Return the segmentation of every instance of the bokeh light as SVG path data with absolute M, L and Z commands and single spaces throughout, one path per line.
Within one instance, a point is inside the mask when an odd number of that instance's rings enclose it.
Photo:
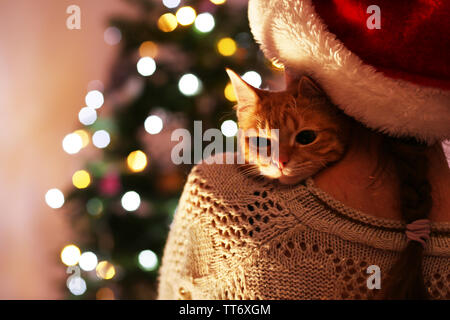
M 78 276 L 74 276 L 70 278 L 67 283 L 67 286 L 69 290 L 72 294 L 77 296 L 81 295 L 85 293 L 87 289 L 87 287 L 86 283 L 84 279 Z
M 144 170 L 146 168 L 147 164 L 147 157 L 145 153 L 140 150 L 138 150 L 130 153 L 127 158 L 127 164 L 129 169 L 134 172 L 140 172 Z
M 107 287 L 103 287 L 105 288 L 100 288 L 96 293 L 96 299 L 99 300 L 114 300 L 115 298 L 114 292 L 109 288 Z
M 106 261 L 102 261 L 100 262 L 99 262 L 96 268 L 96 273 L 99 278 L 102 279 L 108 280 L 113 278 L 115 276 L 116 272 L 115 268 L 110 262 Z
M 227 137 L 231 137 L 236 135 L 238 131 L 238 127 L 235 121 L 231 120 L 227 120 L 223 122 L 221 126 L 221 133 Z
M 237 48 L 236 42 L 232 39 L 228 37 L 218 40 L 217 47 L 219 53 L 224 56 L 231 56 L 236 52 Z
M 95 216 L 97 216 L 101 214 L 103 210 L 103 202 L 98 198 L 92 198 L 91 200 L 90 198 L 86 204 L 86 209 L 90 215 Z
M 227 1 L 225 0 L 210 0 L 213 4 L 217 5 L 221 5 L 225 3 Z
M 138 258 L 139 264 L 141 268 L 147 271 L 152 271 L 156 269 L 158 265 L 158 258 L 156 254 L 153 251 L 149 250 L 144 250 L 139 253 Z
M 87 188 L 90 184 L 91 182 L 91 178 L 89 173 L 85 170 L 80 170 L 78 171 L 77 171 L 73 174 L 72 179 L 73 184 L 76 188 L 81 189 Z
M 175 8 L 180 4 L 180 0 L 162 0 L 164 6 L 165 6 L 170 9 Z
M 88 92 L 85 98 L 85 102 L 87 106 L 96 109 L 100 108 L 103 105 L 104 101 L 104 97 L 102 93 L 98 90 L 92 90 Z
M 83 147 L 83 143 L 82 139 L 78 134 L 72 133 L 65 136 L 62 143 L 63 149 L 66 153 L 71 154 L 75 154 L 79 152 L 82 148 Z
M 231 83 L 229 82 L 226 86 L 224 90 L 224 94 L 226 99 L 232 102 L 238 101 L 235 94 L 234 89 Z
M 85 130 L 80 129 L 75 131 L 74 134 L 76 134 L 81 137 L 82 143 L 82 148 L 86 147 L 89 143 L 90 140 L 89 135 Z
M 199 14 L 195 20 L 195 28 L 199 31 L 205 33 L 212 31 L 215 25 L 215 21 L 213 16 L 209 13 L 206 12 L 204 13 Z
M 142 43 L 139 48 L 139 53 L 141 57 L 149 57 L 154 58 L 157 56 L 158 52 L 158 45 L 151 41 L 146 41 Z
M 195 95 L 199 93 L 201 89 L 201 83 L 197 76 L 196 76 L 192 74 L 184 74 L 180 79 L 178 85 L 179 89 L 183 94 L 187 96 L 191 96 Z
M 152 116 L 147 117 L 144 123 L 145 130 L 150 134 L 158 134 L 163 128 L 163 123 L 162 119 L 158 116 L 154 115 L 150 115 Z
M 178 24 L 177 19 L 172 13 L 165 13 L 167 14 L 163 14 L 158 20 L 157 25 L 160 30 L 164 32 L 170 32 L 176 29 Z
M 95 109 L 91 107 L 85 107 L 81 109 L 78 115 L 79 121 L 84 125 L 90 125 L 94 123 L 97 119 L 97 113 Z
M 253 71 L 247 71 L 241 78 L 249 84 L 257 88 L 259 88 L 262 82 L 262 78 L 261 77 L 257 72 Z
M 60 256 L 63 263 L 68 266 L 72 266 L 76 265 L 79 261 L 81 255 L 81 251 L 80 250 L 76 245 L 71 244 L 66 246 L 65 246 L 61 252 Z
M 108 132 L 104 130 L 98 130 L 93 134 L 92 139 L 93 144 L 98 148 L 104 148 L 108 146 L 110 142 L 110 136 Z
M 193 23 L 194 23 L 196 16 L 196 10 L 189 6 L 184 6 L 177 10 L 176 14 L 176 18 L 179 24 L 183 26 L 187 26 Z
M 116 27 L 109 27 L 105 30 L 104 35 L 104 40 L 107 44 L 112 45 L 116 45 L 121 41 L 122 37 L 121 31 Z
M 58 209 L 62 207 L 63 206 L 65 201 L 64 196 L 64 194 L 58 189 L 54 188 L 49 190 L 48 190 L 45 196 L 45 200 L 48 206 L 54 209 Z
M 137 64 L 137 69 L 139 73 L 143 76 L 149 76 L 153 74 L 155 72 L 156 68 L 156 64 L 154 59 L 150 57 L 143 57 L 142 59 L 141 57 Z
M 95 269 L 98 263 L 98 260 L 96 255 L 92 252 L 88 251 L 89 252 L 85 252 L 80 256 L 79 263 L 80 268 L 85 271 L 91 271 Z
M 121 201 L 122 207 L 127 211 L 135 211 L 139 208 L 141 201 L 140 197 L 138 193 L 134 191 L 128 191 L 122 196 Z

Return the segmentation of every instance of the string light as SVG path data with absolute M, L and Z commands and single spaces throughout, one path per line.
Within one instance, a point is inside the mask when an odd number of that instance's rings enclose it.
M 158 52 L 158 45 L 151 41 L 146 41 L 142 43 L 139 48 L 139 53 L 141 57 L 149 57 L 154 58 L 157 56 Z
M 165 6 L 170 9 L 175 8 L 180 4 L 180 0 L 162 0 L 164 6 Z
M 226 99 L 232 102 L 238 101 L 237 100 L 235 94 L 234 89 L 231 83 L 229 82 L 226 86 L 224 90 L 224 94 Z
M 96 273 L 99 278 L 102 279 L 108 280 L 113 278 L 115 276 L 116 272 L 115 268 L 114 267 L 110 262 L 106 261 L 103 261 L 99 262 L 96 268 Z
M 61 252 L 60 256 L 63 263 L 68 266 L 73 266 L 77 264 L 80 258 L 81 254 L 80 249 L 76 246 L 72 244 L 65 246 Z
M 145 153 L 140 150 L 138 150 L 130 153 L 127 158 L 127 164 L 129 169 L 133 172 L 140 172 L 144 170 L 146 168 L 147 164 L 147 157 Z
M 172 13 L 165 13 L 167 14 L 163 14 L 158 20 L 157 25 L 160 30 L 164 32 L 170 32 L 176 29 L 178 24 L 177 19 Z
M 257 72 L 253 71 L 247 71 L 241 78 L 249 84 L 257 88 L 259 88 L 262 82 L 262 78 L 261 77 Z
M 95 109 L 91 107 L 85 107 L 81 109 L 78 115 L 79 121 L 84 125 L 90 125 L 94 123 L 97 119 L 97 114 Z
M 150 57 L 144 57 L 140 59 L 137 64 L 137 69 L 139 73 L 143 76 L 149 76 L 153 74 L 155 72 L 156 68 L 156 64 L 154 59 Z
M 157 134 L 162 131 L 163 127 L 163 123 L 162 119 L 158 116 L 154 115 L 150 115 L 152 116 L 147 117 L 144 123 L 145 130 L 150 134 Z
M 77 296 L 81 295 L 85 293 L 87 289 L 87 287 L 86 283 L 84 279 L 78 276 L 73 276 L 75 277 L 71 277 L 67 284 L 67 286 L 69 290 L 72 294 Z
M 55 188 L 53 189 L 48 190 L 45 196 L 45 200 L 48 206 L 54 209 L 58 209 L 62 207 L 65 201 L 63 193 L 58 189 Z
M 138 193 L 134 191 L 128 191 L 122 196 L 121 201 L 122 207 L 127 211 L 135 211 L 139 208 L 141 201 L 140 197 Z
M 213 4 L 217 5 L 221 5 L 225 3 L 227 1 L 225 0 L 210 0 Z
M 223 135 L 227 137 L 231 137 L 236 135 L 238 131 L 238 127 L 235 121 L 231 120 L 227 120 L 223 122 L 221 126 L 221 131 Z
M 89 143 L 90 140 L 89 135 L 85 130 L 79 129 L 81 130 L 76 130 L 74 133 L 81 137 L 82 143 L 82 148 L 86 147 Z
M 184 74 L 180 79 L 178 85 L 179 89 L 181 93 L 187 96 L 193 96 L 199 93 L 201 89 L 201 83 L 197 76 L 196 76 L 192 74 Z
M 217 44 L 217 48 L 219 53 L 224 56 L 231 56 L 236 52 L 237 48 L 236 42 L 232 39 L 228 37 L 218 40 L 220 41 Z
M 121 41 L 122 35 L 120 30 L 116 27 L 109 27 L 105 30 L 104 35 L 104 40 L 107 44 L 112 45 L 116 45 Z
M 104 148 L 108 146 L 110 142 L 110 136 L 108 132 L 104 130 L 99 130 L 95 132 L 92 137 L 93 144 L 98 148 Z
M 205 33 L 212 31 L 215 25 L 215 21 L 213 16 L 209 13 L 205 12 L 207 13 L 203 13 L 199 14 L 195 20 L 195 28 L 199 31 Z
M 71 154 L 75 154 L 79 152 L 82 148 L 83 147 L 83 143 L 82 139 L 78 134 L 72 133 L 65 136 L 62 143 L 63 149 L 66 153 Z
M 176 18 L 179 24 L 183 26 L 187 26 L 193 23 L 194 23 L 196 16 L 196 10 L 189 6 L 184 6 L 177 10 L 176 14 Z
M 85 271 L 91 271 L 95 269 L 98 263 L 98 260 L 96 255 L 92 252 L 88 252 L 90 251 L 86 252 L 85 252 L 80 256 L 79 263 L 80 268 Z
M 90 184 L 91 183 L 91 179 L 90 175 L 87 171 L 83 170 L 78 170 L 80 171 L 77 171 L 73 174 L 72 179 L 73 184 L 76 188 L 81 189 L 87 188 Z
M 152 271 L 156 269 L 158 264 L 158 258 L 156 254 L 153 251 L 149 250 L 144 250 L 139 253 L 138 258 L 139 264 L 141 268 L 147 271 Z
M 85 101 L 87 106 L 96 109 L 100 108 L 103 104 L 104 102 L 104 98 L 102 93 L 98 90 L 90 90 L 85 97 Z

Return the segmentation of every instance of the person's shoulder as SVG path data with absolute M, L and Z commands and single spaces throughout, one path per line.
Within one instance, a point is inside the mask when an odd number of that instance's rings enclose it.
M 222 153 L 203 160 L 192 168 L 188 178 L 188 183 L 192 184 L 201 189 L 208 190 L 209 192 L 221 197 L 234 195 L 236 190 L 250 186 L 253 182 L 242 173 L 239 166 L 233 158 L 235 155 L 232 153 Z
M 282 234 L 298 225 L 297 219 L 289 211 L 277 185 L 260 177 L 250 177 L 244 174 L 238 164 L 219 163 L 205 160 L 194 167 L 189 176 L 185 198 L 191 205 L 186 214 L 193 218 L 201 228 L 199 232 L 209 234 L 219 246 L 215 248 L 217 256 L 226 257 L 226 261 L 232 261 L 232 257 L 247 256 L 251 250 L 256 249 L 262 244 L 272 242 L 273 238 Z

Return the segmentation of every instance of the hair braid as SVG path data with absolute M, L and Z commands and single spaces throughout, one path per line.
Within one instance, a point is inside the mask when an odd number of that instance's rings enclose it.
M 402 219 L 408 224 L 420 219 L 427 219 L 432 207 L 431 186 L 427 178 L 428 168 L 428 160 L 425 152 L 427 145 L 420 143 L 414 139 L 398 139 L 389 137 L 385 137 L 385 147 L 393 162 L 399 182 L 399 202 Z M 381 294 L 384 299 L 428 299 L 429 296 L 424 284 L 424 280 L 422 270 L 423 252 L 423 248 L 422 244 L 416 241 L 409 241 L 405 249 L 401 252 L 400 256 L 390 271 L 386 283 L 382 288 Z

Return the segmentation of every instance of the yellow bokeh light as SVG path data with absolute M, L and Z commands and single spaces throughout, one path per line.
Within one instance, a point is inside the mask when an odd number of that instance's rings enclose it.
M 87 188 L 90 184 L 91 183 L 91 179 L 90 175 L 87 171 L 83 170 L 78 170 L 80 171 L 75 172 L 73 176 L 72 175 L 72 180 L 73 184 L 76 188 L 81 189 Z
M 142 171 L 146 168 L 147 164 L 147 157 L 145 153 L 139 150 L 130 153 L 127 158 L 127 164 L 129 169 L 134 172 L 138 172 Z
M 228 38 L 222 38 L 217 44 L 217 48 L 220 54 L 224 56 L 230 56 L 234 54 L 236 52 L 237 48 L 236 42 L 232 39 L 227 37 Z
M 213 4 L 218 5 L 224 4 L 226 1 L 227 0 L 210 0 Z
M 194 23 L 196 16 L 196 10 L 189 6 L 184 6 L 179 9 L 176 13 L 176 18 L 179 24 L 185 26 L 189 25 L 193 23 Z
M 69 266 L 73 266 L 77 264 L 80 258 L 81 254 L 81 253 L 80 249 L 76 246 L 72 244 L 64 247 L 60 254 L 61 260 L 65 265 Z
M 231 83 L 228 83 L 225 88 L 224 91 L 225 98 L 230 101 L 233 102 L 237 101 L 235 94 L 234 89 Z
M 82 142 L 82 148 L 86 147 L 89 143 L 90 140 L 89 135 L 85 130 L 79 129 L 81 130 L 76 130 L 74 133 L 78 135 L 81 138 Z
M 99 278 L 107 280 L 111 279 L 115 276 L 116 272 L 114 267 L 110 262 L 106 261 L 102 261 L 97 265 L 96 269 L 96 273 Z
M 141 57 L 147 57 L 156 58 L 156 57 L 158 53 L 158 45 L 151 41 L 145 41 L 140 45 L 139 52 Z
M 99 300 L 114 300 L 115 298 L 114 293 L 110 288 L 104 287 L 105 288 L 100 288 L 96 293 L 96 299 Z
M 165 13 L 167 14 L 163 14 L 158 20 L 157 25 L 160 30 L 164 32 L 170 32 L 176 29 L 178 22 L 177 23 L 177 18 L 171 13 Z

